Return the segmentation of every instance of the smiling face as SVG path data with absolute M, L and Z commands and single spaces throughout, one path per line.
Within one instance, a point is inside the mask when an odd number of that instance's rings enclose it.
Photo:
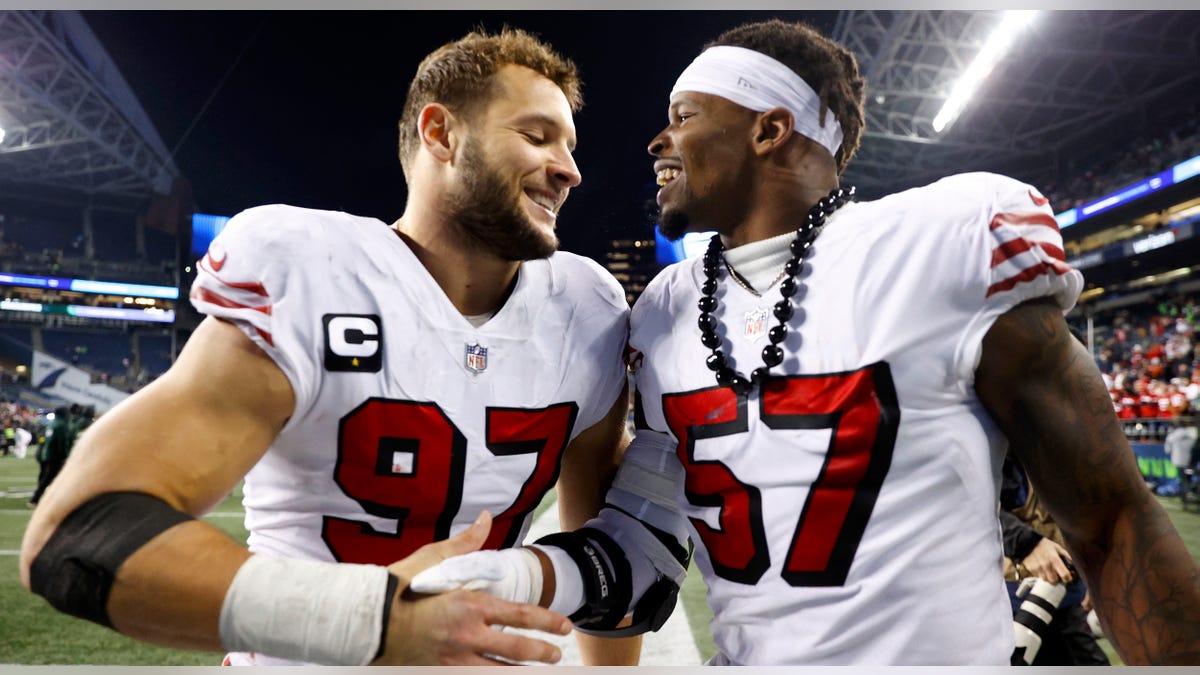
M 582 180 L 571 153 L 575 146 L 575 130 L 569 103 L 562 91 L 552 82 L 529 68 L 507 65 L 496 73 L 489 105 L 470 117 L 458 160 L 459 181 L 451 188 L 448 198 L 450 215 L 467 237 L 504 260 L 542 259 L 557 250 L 557 213 L 573 187 Z
M 660 232 L 673 241 L 689 231 L 715 230 L 727 235 L 744 218 L 750 207 L 750 190 L 753 180 L 751 168 L 754 112 L 719 96 L 685 91 L 672 96 L 668 112 L 669 124 L 650 143 L 648 151 L 656 159 L 654 167 L 660 188 L 657 198 L 661 211 Z

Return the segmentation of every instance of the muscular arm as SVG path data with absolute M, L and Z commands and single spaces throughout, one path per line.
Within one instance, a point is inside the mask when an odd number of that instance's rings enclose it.
M 562 531 L 572 531 L 578 529 L 599 512 L 629 439 L 625 429 L 628 407 L 628 392 L 623 388 L 617 400 L 603 419 L 576 437 L 565 453 L 558 486 L 558 504 Z M 642 641 L 641 635 L 627 638 L 601 638 L 576 632 L 584 665 L 638 665 Z M 553 588 L 548 583 L 543 598 L 553 597 Z M 548 581 L 553 578 L 546 561 Z
M 29 566 L 64 518 L 90 497 L 110 491 L 138 491 L 157 497 L 178 510 L 199 516 L 221 500 L 266 451 L 294 408 L 293 393 L 284 373 L 235 326 L 212 318 L 204 320 L 170 372 L 99 419 L 82 439 L 64 469 L 35 511 L 22 544 L 20 567 L 23 583 L 29 588 Z M 220 615 L 228 588 L 251 552 L 203 521 L 187 521 L 166 530 L 135 551 L 117 570 L 107 605 L 109 620 L 122 634 L 167 646 L 213 651 L 221 651 Z M 490 519 L 485 517 L 471 529 L 448 540 L 430 544 L 388 568 L 401 582 L 392 603 L 386 634 L 386 650 L 377 663 L 401 665 L 411 664 L 478 665 L 493 663 L 492 654 L 519 661 L 557 661 L 559 649 L 546 642 L 490 628 L 501 624 L 565 634 L 571 625 L 565 618 L 541 608 L 505 602 L 482 594 L 462 592 L 424 599 L 405 591 L 413 575 L 446 557 L 476 550 L 486 538 Z
M 1077 567 L 1083 573 L 1100 619 L 1124 661 L 1130 664 L 1180 664 L 1200 662 L 1200 572 L 1168 518 L 1146 488 L 1129 445 L 1120 429 L 1094 360 L 1069 332 L 1058 307 L 1046 299 L 1021 304 L 998 319 L 984 339 L 982 359 L 976 373 L 976 389 L 981 401 L 1008 438 L 1038 492 L 1062 530 Z
M 34 513 L 23 542 L 20 563 L 22 582 L 29 587 L 29 566 L 62 519 L 88 499 L 103 492 L 132 491 L 147 493 L 188 514 L 201 515 L 221 500 L 264 453 L 292 410 L 294 397 L 285 376 L 265 354 L 231 324 L 209 318 L 201 324 L 169 372 L 100 418 L 80 440 L 64 469 Z M 220 651 L 219 614 L 227 586 L 250 553 L 211 524 L 191 520 L 165 531 L 127 559 L 116 575 L 107 607 L 114 627 L 127 635 L 169 646 Z

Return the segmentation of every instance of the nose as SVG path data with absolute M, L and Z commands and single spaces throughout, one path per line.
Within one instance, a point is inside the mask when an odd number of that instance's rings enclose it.
M 657 157 L 664 153 L 669 146 L 669 139 L 665 127 L 661 132 L 652 139 L 647 149 L 648 153 L 653 156 Z
M 561 188 L 568 189 L 578 186 L 581 182 L 582 178 L 580 172 L 572 154 L 568 151 L 564 151 L 555 157 L 549 169 L 551 176 L 553 182 Z

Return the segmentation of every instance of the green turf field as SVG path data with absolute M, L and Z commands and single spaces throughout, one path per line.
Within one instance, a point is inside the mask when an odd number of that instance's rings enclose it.
M 93 624 L 63 615 L 53 610 L 42 599 L 24 591 L 19 582 L 16 553 L 31 512 L 26 505 L 36 483 L 37 463 L 33 458 L 0 457 L 0 624 L 0 664 L 183 665 L 219 665 L 222 654 L 179 651 L 145 645 Z M 702 659 L 709 659 L 715 652 L 708 627 L 711 616 L 705 602 L 705 587 L 694 567 L 681 594 L 681 602 L 686 611 Z M 1200 559 L 1200 514 L 1183 512 L 1177 498 L 1159 498 L 1196 559 Z M 234 492 L 205 519 L 240 541 L 245 541 L 239 490 Z M 1114 663 L 1120 663 L 1106 640 L 1100 643 Z M 553 494 L 534 513 L 539 514 L 551 505 Z
M 17 550 L 31 511 L 26 505 L 35 487 L 38 465 L 31 456 L 24 459 L 0 456 L 0 608 L 0 664 L 207 665 L 220 665 L 223 654 L 182 651 L 152 646 L 127 638 L 100 626 L 64 615 L 52 609 L 44 600 L 24 590 L 19 581 Z M 236 492 L 226 499 L 206 519 L 240 541 L 245 541 L 246 533 L 242 525 L 241 494 Z

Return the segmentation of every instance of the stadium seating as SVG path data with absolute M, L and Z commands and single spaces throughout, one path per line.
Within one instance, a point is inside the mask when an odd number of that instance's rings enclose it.
M 29 365 L 32 361 L 32 329 L 26 325 L 5 323 L 0 323 L 0 355 L 21 364 Z
M 145 333 L 138 336 L 141 367 L 149 373 L 151 378 L 155 378 L 165 372 L 170 366 L 172 362 L 171 355 L 171 339 L 169 335 L 154 335 Z
M 43 339 L 46 352 L 55 357 L 79 366 L 112 376 L 125 374 L 128 369 L 127 362 L 132 358 L 130 337 L 127 333 L 116 332 L 43 330 Z

